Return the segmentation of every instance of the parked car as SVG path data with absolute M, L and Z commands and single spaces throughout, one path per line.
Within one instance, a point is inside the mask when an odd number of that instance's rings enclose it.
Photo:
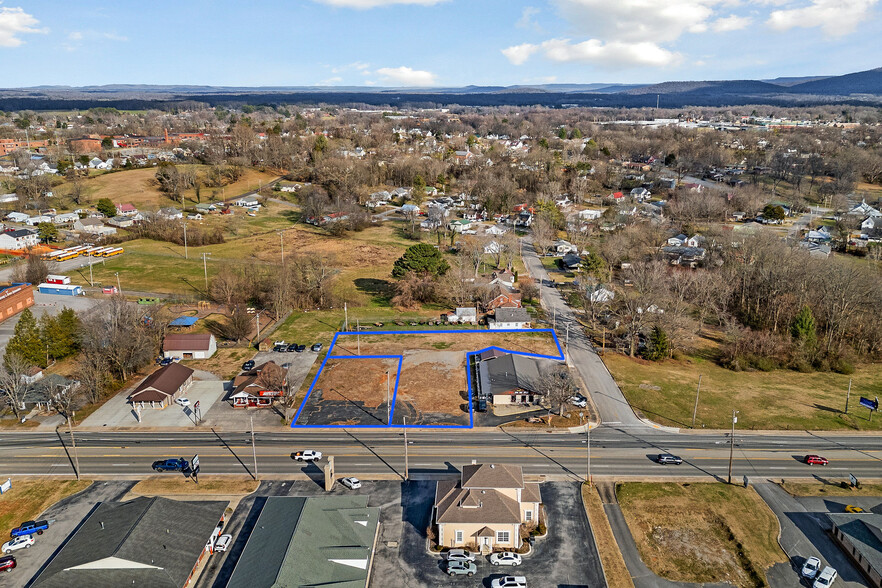
M 475 561 L 476 555 L 468 550 L 462 549 L 451 549 L 447 552 L 446 557 L 448 561 Z
M 282 352 L 286 352 L 288 346 L 284 345 L 275 345 L 273 348 L 273 352 L 281 353 Z
M 286 349 L 287 352 L 295 352 L 298 346 L 297 344 L 293 343 L 291 344 L 289 344 Z
M 505 576 L 505 577 L 494 579 L 491 583 L 491 588 L 526 588 L 526 578 L 522 576 Z
M 169 459 L 155 461 L 152 465 L 153 469 L 158 472 L 167 471 L 183 471 L 187 469 L 189 463 L 183 458 L 173 458 Z
M 31 535 L 35 533 L 39 535 L 43 533 L 44 530 L 48 529 L 49 525 L 48 520 L 39 520 L 35 521 L 26 521 L 12 530 L 10 534 L 12 538 L 27 535 Z
M 657 463 L 664 465 L 670 464 L 677 465 L 682 464 L 683 459 L 679 457 L 672 454 L 659 454 L 657 457 Z
M 255 361 L 251 360 L 247 360 L 249 361 L 244 362 L 242 366 L 242 370 L 245 371 L 249 371 L 255 368 Z
M 806 464 L 811 465 L 820 465 L 824 466 L 828 465 L 828 460 L 820 455 L 807 455 L 804 460 Z
M 9 572 L 13 570 L 17 565 L 15 557 L 11 555 L 0 557 L 0 571 L 4 571 Z
M 359 479 L 355 477 L 345 477 L 340 480 L 342 484 L 346 487 L 350 489 L 359 489 L 362 485 Z
M 821 561 L 816 557 L 812 556 L 807 559 L 803 566 L 801 570 L 801 575 L 808 579 L 814 579 L 817 575 L 820 569 Z
M 190 402 L 189 398 L 183 397 L 175 399 L 175 403 L 183 407 L 189 407 L 191 403 Z
M 456 560 L 447 562 L 446 572 L 451 576 L 460 575 L 473 576 L 477 571 L 477 567 L 474 562 L 468 561 L 459 561 Z
M 517 566 L 522 563 L 521 556 L 516 553 L 508 551 L 498 552 L 491 554 L 490 563 L 497 566 L 501 565 L 512 566 Z
M 858 506 L 852 505 L 846 505 L 845 508 L 845 512 L 850 513 L 865 513 L 866 511 L 862 508 Z
M 316 343 L 312 345 L 311 350 L 311 351 L 316 352 L 320 352 L 323 347 L 323 343 Z
M 321 460 L 322 458 L 322 452 L 313 450 L 307 450 L 303 451 L 298 451 L 293 454 L 293 458 L 297 461 L 311 462 Z
M 232 534 L 224 534 L 219 536 L 215 542 L 214 547 L 214 552 L 225 552 L 228 548 L 232 541 Z
M 838 575 L 837 571 L 830 566 L 826 566 L 816 578 L 813 584 L 813 588 L 829 588 L 833 583 Z
M 32 534 L 18 536 L 3 544 L 2 547 L 2 551 L 4 554 L 8 554 L 14 551 L 24 548 L 28 548 L 34 544 L 35 542 Z
M 174 362 L 173 361 L 171 357 L 167 357 L 160 360 L 159 365 L 163 367 L 169 365 Z
M 300 353 L 304 351 L 305 351 L 306 347 L 304 344 L 298 344 L 295 349 L 295 352 Z
M 576 394 L 568 399 L 569 403 L 579 408 L 587 408 L 587 398 L 580 394 Z

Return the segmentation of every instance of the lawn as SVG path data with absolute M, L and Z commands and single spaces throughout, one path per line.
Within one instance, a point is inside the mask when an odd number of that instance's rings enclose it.
M 836 496 L 840 497 L 855 496 L 882 496 L 882 484 L 873 484 L 861 483 L 861 488 L 843 487 L 838 482 L 848 482 L 848 478 L 834 479 L 830 478 L 827 483 L 817 482 L 800 483 L 788 482 L 780 485 L 784 490 L 794 496 Z
M 882 418 L 868 419 L 869 410 L 858 405 L 860 396 L 873 397 L 882 393 L 879 383 L 882 378 L 882 364 L 860 364 L 852 376 L 827 372 L 807 373 L 785 370 L 769 372 L 737 372 L 722 368 L 711 361 L 696 357 L 685 360 L 668 360 L 658 363 L 635 359 L 614 353 L 604 355 L 605 363 L 633 407 L 646 417 L 661 424 L 688 428 L 691 424 L 699 373 L 702 378 L 696 426 L 718 429 L 730 428 L 732 410 L 740 410 L 737 427 L 741 429 L 768 430 L 882 430 Z M 853 379 L 848 414 L 844 412 L 849 379 Z
M 231 379 L 241 372 L 241 366 L 247 360 L 251 359 L 254 355 L 254 348 L 243 347 L 225 347 L 219 348 L 211 358 L 202 360 L 187 360 L 182 363 L 190 368 L 211 372 L 224 379 Z
M 15 479 L 10 490 L 0 496 L 0 531 L 3 537 L 8 537 L 10 530 L 24 521 L 35 519 L 52 505 L 63 499 L 87 488 L 93 482 L 86 480 L 43 480 Z
M 244 495 L 249 494 L 257 490 L 260 482 L 249 478 L 242 478 L 199 476 L 197 484 L 191 479 L 178 476 L 172 477 L 152 476 L 138 482 L 131 490 L 132 494 L 156 496 L 206 494 L 227 495 Z
M 583 483 L 581 487 L 583 503 L 589 519 L 602 564 L 605 578 L 610 588 L 633 588 L 634 584 L 632 580 L 612 531 L 601 500 L 596 488 Z
M 618 500 L 644 562 L 655 573 L 670 580 L 688 582 L 727 582 L 740 587 L 765 586 L 765 571 L 774 564 L 789 561 L 777 542 L 779 527 L 776 517 L 752 488 L 715 483 L 627 483 L 617 487 Z

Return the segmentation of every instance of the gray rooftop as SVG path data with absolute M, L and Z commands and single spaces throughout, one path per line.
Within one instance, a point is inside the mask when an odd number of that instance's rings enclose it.
M 378 525 L 379 508 L 367 507 L 369 496 L 336 496 L 332 497 L 269 497 L 263 507 L 226 588 L 291 588 L 321 586 L 340 588 L 364 588 L 367 583 Z
M 101 502 L 51 560 L 31 585 L 35 588 L 69 588 L 83 586 L 94 588 L 115 588 L 126 585 L 147 586 L 154 588 L 182 588 L 187 581 L 214 529 L 221 519 L 228 504 L 224 501 L 183 502 L 159 497 L 140 497 L 127 502 Z
M 828 517 L 839 530 L 847 537 L 849 541 L 876 572 L 882 574 L 882 515 L 870 513 L 858 513 L 854 514 L 844 513 L 839 514 L 827 513 Z
M 531 320 L 528 312 L 523 308 L 496 308 L 494 317 L 496 322 L 528 322 Z
M 482 361 L 478 366 L 481 393 L 487 394 L 503 394 L 518 390 L 539 393 L 540 367 L 549 362 L 540 362 L 533 358 L 515 354 L 505 354 L 489 361 Z

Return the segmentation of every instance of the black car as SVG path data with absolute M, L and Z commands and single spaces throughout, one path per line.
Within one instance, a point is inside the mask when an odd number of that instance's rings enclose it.
M 286 352 L 288 346 L 284 345 L 277 345 L 273 347 L 273 352 Z
M 316 343 L 312 345 L 311 350 L 314 352 L 320 352 L 323 347 L 323 343 Z
M 300 353 L 306 350 L 306 346 L 302 344 L 296 345 L 295 352 Z
M 255 361 L 251 360 L 249 360 L 244 363 L 243 362 L 242 369 L 244 371 L 248 371 L 252 370 L 255 366 Z
M 188 467 L 188 462 L 183 458 L 179 458 L 177 459 L 173 458 L 171 459 L 159 460 L 154 462 L 152 466 L 154 470 L 158 472 L 165 471 L 185 471 Z
M 293 343 L 288 345 L 286 351 L 289 352 L 295 352 L 297 349 L 298 345 Z
M 677 465 L 681 465 L 683 461 L 681 458 L 672 454 L 659 454 L 657 457 L 657 463 L 664 465 L 669 464 Z

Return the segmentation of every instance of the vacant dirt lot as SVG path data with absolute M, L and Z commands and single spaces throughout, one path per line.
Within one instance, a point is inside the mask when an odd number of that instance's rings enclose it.
M 389 390 L 394 393 L 398 361 L 393 359 L 365 358 L 347 358 L 343 359 L 328 359 L 313 390 L 314 394 L 320 392 L 323 400 L 360 403 L 367 408 L 375 409 L 386 402 L 387 384 L 387 373 L 390 377 Z
M 765 571 L 776 563 L 788 561 L 777 543 L 779 527 L 775 516 L 753 489 L 714 483 L 686 484 L 633 483 L 620 485 L 617 492 L 619 502 L 644 562 L 656 574 L 675 581 L 696 582 L 727 582 L 740 587 L 759 586 L 765 579 Z

